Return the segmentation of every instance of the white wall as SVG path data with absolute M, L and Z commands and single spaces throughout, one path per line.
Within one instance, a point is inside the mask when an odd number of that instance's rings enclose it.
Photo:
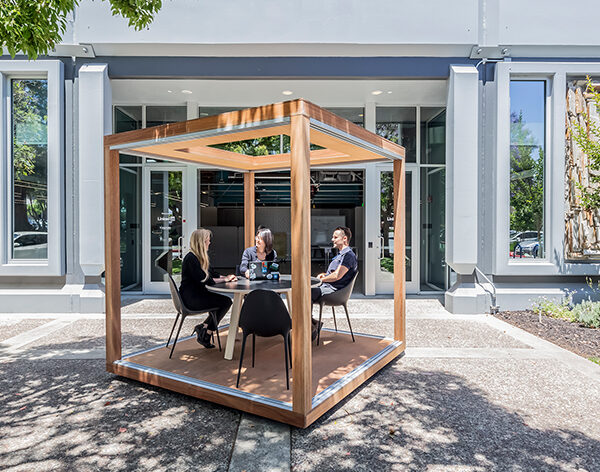
M 526 4 L 518 0 L 430 0 L 422 3 L 409 0 L 347 0 L 284 2 L 273 0 L 230 0 L 226 2 L 187 0 L 164 0 L 163 7 L 148 30 L 138 32 L 127 26 L 126 20 L 111 15 L 109 2 L 85 0 L 77 9 L 74 21 L 69 26 L 63 43 L 92 43 L 97 55 L 249 55 L 381 55 L 468 56 L 473 45 L 490 46 L 509 46 L 511 56 L 565 56 L 600 57 L 597 16 L 582 14 L 582 8 L 574 8 L 559 0 L 529 0 Z
M 77 10 L 73 37 L 80 43 L 93 43 L 97 54 L 102 51 L 100 43 L 152 43 L 155 55 L 159 44 L 265 44 L 280 43 L 373 44 L 420 45 L 441 44 L 452 45 L 477 43 L 478 0 L 468 0 L 415 2 L 411 0 L 348 0 L 285 2 L 274 0 L 230 0 L 226 2 L 190 0 L 164 1 L 162 9 L 148 30 L 137 32 L 127 26 L 126 19 L 111 17 L 109 2 L 83 1 Z

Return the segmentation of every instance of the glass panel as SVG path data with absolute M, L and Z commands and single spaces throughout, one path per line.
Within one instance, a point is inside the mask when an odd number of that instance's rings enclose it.
M 360 126 L 364 126 L 364 108 L 360 107 L 335 107 L 331 108 L 325 108 L 329 111 L 339 116 Z
M 380 262 L 380 268 L 385 277 L 393 280 L 394 264 L 394 222 L 393 199 L 393 172 L 390 171 L 380 172 L 380 186 L 381 190 L 380 207 L 380 218 L 381 232 L 380 232 L 382 251 Z M 405 174 L 405 214 L 406 232 L 405 236 L 406 252 L 406 281 L 411 282 L 412 266 L 412 174 L 409 172 Z
M 509 254 L 513 259 L 545 257 L 543 233 L 544 221 L 544 172 L 545 112 L 545 81 L 511 81 L 510 86 L 510 217 L 509 244 Z
M 212 116 L 227 112 L 241 110 L 246 108 L 243 107 L 199 107 L 199 117 L 202 118 L 208 116 Z
M 11 84 L 11 107 L 12 127 L 11 140 L 12 162 L 13 218 L 12 225 L 13 233 L 12 258 L 17 259 L 48 259 L 47 239 L 48 225 L 47 192 L 47 79 L 12 79 Z
M 134 130 L 142 128 L 142 106 L 114 106 L 114 132 L 117 133 Z
M 146 106 L 146 128 L 147 128 L 164 124 L 178 122 L 187 120 L 187 106 Z
M 446 112 L 445 108 L 437 107 L 421 107 L 421 164 L 445 164 L 445 156 L 446 118 Z
M 156 282 L 168 281 L 165 271 L 171 274 L 180 274 L 181 268 L 182 220 L 182 194 L 182 171 L 150 171 L 150 235 L 151 281 Z
M 421 290 L 444 290 L 446 283 L 445 240 L 445 167 L 440 167 L 421 169 L 421 220 L 422 224 L 421 235 Z
M 120 245 L 121 267 L 121 286 L 123 290 L 141 290 L 141 205 L 140 200 L 141 168 L 128 168 L 122 167 L 120 170 Z
M 416 108 L 412 107 L 377 107 L 376 112 L 376 132 L 381 136 L 404 147 L 406 151 L 406 162 L 416 162 Z

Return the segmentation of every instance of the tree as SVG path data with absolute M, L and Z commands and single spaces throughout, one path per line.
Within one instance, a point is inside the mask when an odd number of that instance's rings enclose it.
M 0 5 L 0 48 L 6 47 L 13 59 L 20 50 L 31 59 L 35 60 L 39 55 L 44 55 L 53 49 L 62 39 L 67 23 L 67 16 L 79 5 L 79 0 L 1 0 Z M 162 0 L 109 0 L 111 8 L 112 15 L 119 15 L 127 19 L 129 26 L 139 30 L 146 28 L 152 23 L 154 16 L 162 6 Z
M 575 183 L 581 192 L 582 207 L 586 210 L 592 210 L 600 208 L 600 126 L 593 121 L 588 113 L 585 109 L 583 113 L 585 123 L 585 127 L 578 123 L 573 126 L 573 138 L 587 156 L 589 164 L 588 165 L 590 187 L 585 187 L 579 182 Z M 586 91 L 590 96 L 595 105 L 597 110 L 600 110 L 600 94 L 593 86 L 591 77 L 587 75 L 587 84 Z
M 510 159 L 511 165 L 510 188 L 510 203 L 511 207 L 510 222 L 511 230 L 520 231 L 535 230 L 539 235 L 543 228 L 544 200 L 544 151 L 523 121 L 522 111 L 517 117 L 516 113 L 511 113 L 511 136 Z

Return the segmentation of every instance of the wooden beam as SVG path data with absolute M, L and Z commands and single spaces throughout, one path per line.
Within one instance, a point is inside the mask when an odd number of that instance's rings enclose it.
M 121 332 L 120 277 L 120 223 L 119 200 L 119 151 L 109 151 L 109 147 L 105 145 L 104 160 L 104 197 L 105 231 L 104 235 L 105 245 L 105 300 L 106 322 L 106 359 L 107 369 L 115 361 L 121 359 Z
M 244 175 L 244 235 L 245 247 L 249 247 L 255 245 L 255 174 L 252 172 L 246 172 Z
M 404 160 L 395 160 L 393 166 L 394 198 L 394 339 L 405 343 L 406 339 L 406 323 L 405 302 L 406 296 L 405 283 L 406 279 L 405 256 L 405 239 L 406 235 L 405 214 L 405 177 Z
M 310 128 L 308 116 L 296 115 L 291 118 L 291 230 L 292 316 L 292 352 L 293 366 L 292 407 L 294 412 L 306 416 L 312 408 L 312 361 L 311 330 L 310 243 Z

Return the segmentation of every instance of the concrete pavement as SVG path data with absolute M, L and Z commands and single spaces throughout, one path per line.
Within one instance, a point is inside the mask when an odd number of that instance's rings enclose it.
M 108 374 L 103 368 L 104 328 L 102 315 L 0 315 L 0 469 L 5 470 L 273 470 L 417 470 L 438 471 L 555 470 L 600 471 L 600 366 L 487 315 L 449 315 L 437 300 L 409 299 L 407 303 L 407 352 L 308 429 L 300 430 Z M 123 307 L 123 340 L 125 352 L 164 343 L 173 319 L 170 300 L 155 299 L 138 301 L 131 299 Z M 391 299 L 352 299 L 351 310 L 354 331 L 391 335 Z M 333 326 L 330 310 L 326 310 L 326 326 Z M 346 329 L 345 317 L 337 321 L 340 329 Z

